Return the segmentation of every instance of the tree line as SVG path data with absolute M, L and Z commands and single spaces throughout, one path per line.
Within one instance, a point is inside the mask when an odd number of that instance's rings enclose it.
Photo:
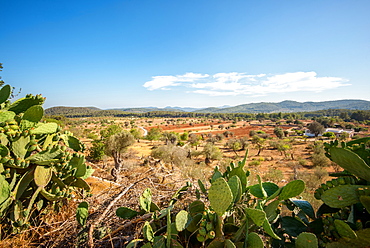
M 148 118 L 206 118 L 226 120 L 276 120 L 283 119 L 287 120 L 306 119 L 314 119 L 322 117 L 332 117 L 339 118 L 345 121 L 370 121 L 370 110 L 359 110 L 337 109 L 332 109 L 308 112 L 284 113 L 281 112 L 277 113 L 260 113 L 256 114 L 250 113 L 208 113 L 186 112 L 160 111 L 154 111 L 142 113 L 133 113 L 117 110 L 99 110 L 87 108 L 66 108 L 62 111 L 47 111 L 48 116 L 64 116 L 70 118 L 97 117 L 125 117 Z

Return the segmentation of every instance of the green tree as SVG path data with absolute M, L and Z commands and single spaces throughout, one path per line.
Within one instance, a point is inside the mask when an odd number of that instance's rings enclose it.
M 189 137 L 188 141 L 190 144 L 190 145 L 194 147 L 195 145 L 196 151 L 200 143 L 200 136 L 197 135 L 193 133 L 189 135 Z
M 316 138 L 319 134 L 322 134 L 325 130 L 324 126 L 319 123 L 315 121 L 311 123 L 310 123 L 307 128 L 309 129 L 311 133 L 315 135 Z
M 109 137 L 106 141 L 105 148 L 105 152 L 107 155 L 112 157 L 114 161 L 114 167 L 111 172 L 111 173 L 117 183 L 120 179 L 119 173 L 120 173 L 122 169 L 123 155 L 127 150 L 128 147 L 135 143 L 135 139 L 133 135 L 127 131 L 123 131 L 121 132 L 113 135 Z
M 247 146 L 248 148 L 249 142 L 247 137 L 241 137 L 240 136 L 239 141 L 241 145 L 241 150 L 246 150 Z
M 227 147 L 232 150 L 233 150 L 233 152 L 237 155 L 235 156 L 240 156 L 237 153 L 237 151 L 241 149 L 241 144 L 238 139 L 229 139 L 226 143 L 226 147 Z
M 178 140 L 179 140 L 179 137 L 177 133 L 173 132 L 163 132 L 162 134 L 162 138 L 161 138 L 165 143 L 165 145 L 167 145 L 171 144 L 176 145 Z
M 258 152 L 256 156 L 259 156 L 262 151 L 266 148 L 266 139 L 259 137 L 261 136 L 255 135 L 254 135 L 251 142 L 254 144 L 255 144 L 255 146 L 258 150 Z
M 227 138 L 230 136 L 232 137 L 234 134 L 234 133 L 230 131 L 226 131 L 222 133 L 224 134 L 223 135 Z
M 106 139 L 115 134 L 117 134 L 123 131 L 122 127 L 118 125 L 114 124 L 113 124 L 109 126 L 105 129 L 101 130 L 100 134 L 102 138 L 102 139 Z
M 257 136 L 257 131 L 255 130 L 250 130 L 249 135 L 251 137 L 255 136 L 256 134 Z
M 189 133 L 187 132 L 185 132 L 180 135 L 180 139 L 183 141 L 187 141 L 189 138 Z
M 217 133 L 215 137 L 216 137 L 217 141 L 222 141 L 224 139 L 224 135 L 220 133 Z
M 142 134 L 139 129 L 133 128 L 130 130 L 130 132 L 139 143 L 140 138 L 142 138 Z
M 277 148 L 277 149 L 281 154 L 282 156 L 284 153 L 284 157 L 287 158 L 287 151 L 291 150 L 292 148 L 292 146 L 291 145 L 284 142 L 280 142 L 280 143 Z
M 349 133 L 345 132 L 342 132 L 339 136 L 339 141 L 346 141 L 349 137 L 350 136 Z
M 92 147 L 89 148 L 89 158 L 97 162 L 102 160 L 105 154 L 105 144 L 100 140 L 96 140 L 92 141 Z
M 321 135 L 324 137 L 326 137 L 330 139 L 335 139 L 336 136 L 335 135 L 333 132 L 326 132 Z
M 212 160 L 218 160 L 222 158 L 222 152 L 219 150 L 220 149 L 211 143 L 207 143 L 204 147 L 203 152 L 204 157 L 205 155 L 205 162 L 206 164 L 210 164 Z
M 280 139 L 284 137 L 284 133 L 283 129 L 279 127 L 275 127 L 274 132 L 275 135 Z
M 155 128 L 151 128 L 148 132 L 146 137 L 149 141 L 158 140 L 161 138 L 162 134 L 162 130 L 160 128 L 154 127 Z

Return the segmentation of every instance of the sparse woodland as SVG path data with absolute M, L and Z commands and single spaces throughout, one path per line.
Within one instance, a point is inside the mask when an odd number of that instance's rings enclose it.
M 332 116 L 314 115 L 308 117 L 301 114 L 240 114 L 177 116 L 175 112 L 124 116 L 105 114 L 101 116 L 82 116 L 72 118 L 61 115 L 44 115 L 43 97 L 29 95 L 16 101 L 11 100 L 12 87 L 4 85 L 0 92 L 0 138 L 0 185 L 0 247 L 368 247 L 370 234 L 370 149 L 369 118 L 366 111 L 336 112 Z M 353 130 L 353 136 L 325 132 L 327 127 Z M 305 130 L 311 128 L 316 137 L 303 136 Z M 86 114 L 100 110 L 85 109 Z

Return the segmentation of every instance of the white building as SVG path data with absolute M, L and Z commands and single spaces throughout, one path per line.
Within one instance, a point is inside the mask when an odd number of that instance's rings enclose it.
M 349 129 L 333 128 L 326 128 L 324 132 L 324 133 L 328 132 L 332 132 L 333 133 L 338 137 L 343 133 L 348 133 L 350 138 L 354 135 L 354 131 L 353 129 Z M 315 137 L 315 135 L 311 133 L 309 129 L 306 129 L 304 135 L 310 137 Z M 317 135 L 320 136 L 322 136 L 322 134 Z

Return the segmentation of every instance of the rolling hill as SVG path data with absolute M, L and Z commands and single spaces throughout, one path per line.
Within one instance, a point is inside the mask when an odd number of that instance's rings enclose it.
M 331 109 L 365 110 L 370 110 L 370 101 L 362 100 L 341 100 L 317 102 L 300 102 L 287 100 L 287 101 L 277 102 L 279 103 L 267 102 L 244 104 L 232 107 L 223 107 L 219 108 L 213 107 L 203 109 L 172 107 L 160 108 L 154 107 L 132 108 L 121 108 L 104 110 L 94 107 L 54 107 L 46 109 L 45 113 L 49 115 L 72 115 L 77 113 L 81 115 L 88 115 L 97 111 L 108 112 L 117 112 L 121 111 L 129 113 L 144 113 L 156 111 L 175 112 L 185 112 L 208 113 L 255 113 L 302 112 L 316 111 L 320 110 Z
M 361 110 L 370 110 L 370 101 L 360 100 L 337 100 L 335 101 L 311 102 L 307 102 L 285 101 L 276 103 L 268 102 L 255 103 L 245 104 L 227 108 L 209 108 L 196 111 L 194 112 L 207 113 L 266 113 L 289 112 L 305 112 L 321 110 L 328 109 L 338 109 Z

